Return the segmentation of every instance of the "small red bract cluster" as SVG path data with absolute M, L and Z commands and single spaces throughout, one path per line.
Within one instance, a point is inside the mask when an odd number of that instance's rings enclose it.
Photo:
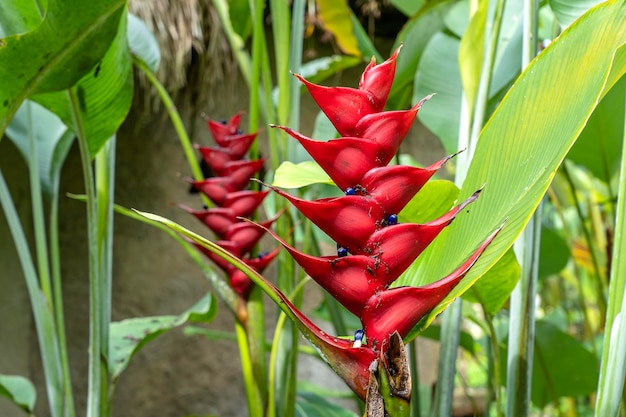
M 227 122 L 219 122 L 208 120 L 208 126 L 217 146 L 213 147 L 197 147 L 214 176 L 201 181 L 192 181 L 193 186 L 208 197 L 216 205 L 212 209 L 196 210 L 184 205 L 179 206 L 195 216 L 215 233 L 219 239 L 216 243 L 257 271 L 262 272 L 277 255 L 279 249 L 250 258 L 244 258 L 256 245 L 264 233 L 261 229 L 248 222 L 240 220 L 252 215 L 267 195 L 268 191 L 261 192 L 247 189 L 251 179 L 262 167 L 265 160 L 247 160 L 243 159 L 256 137 L 256 133 L 244 134 L 239 129 L 241 115 L 237 114 Z M 254 284 L 244 273 L 218 256 L 200 246 L 196 246 L 227 273 L 232 287 L 237 294 L 246 300 Z M 277 219 L 271 219 L 261 224 L 268 228 Z

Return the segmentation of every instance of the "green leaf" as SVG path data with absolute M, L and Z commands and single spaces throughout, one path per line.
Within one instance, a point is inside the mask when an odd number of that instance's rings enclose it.
M 251 10 L 250 9 L 250 2 L 247 0 L 229 0 L 228 3 L 230 22 L 235 33 L 245 41 L 251 36 L 253 26 Z
M 333 34 L 338 45 L 345 54 L 356 56 L 361 56 L 361 52 L 358 46 L 358 43 L 354 33 L 350 9 L 346 0 L 317 0 L 318 13 L 320 21 L 325 30 Z
M 37 0 L 22 0 L 18 1 L 12 0 L 0 0 L 0 10 L 3 10 L 0 14 L 0 39 L 4 37 L 28 32 L 34 29 L 42 20 L 42 16 L 39 10 Z
M 459 60 L 460 72 L 463 88 L 470 112 L 472 114 L 478 88 L 480 81 L 481 71 L 484 58 L 484 52 L 487 21 L 489 6 L 492 2 L 486 1 L 478 2 L 478 7 L 471 18 L 468 26 L 461 39 L 459 47 Z
M 425 184 L 423 188 L 417 193 L 399 214 L 399 219 L 401 222 L 418 223 L 425 223 L 441 216 L 449 210 L 457 199 L 459 191 L 455 184 L 450 181 L 444 180 L 431 180 Z
M 592 7 L 600 3 L 603 0 L 547 0 L 562 28 L 564 28 L 570 25 Z
M 295 415 L 298 417 L 356 417 L 355 413 L 328 401 L 325 397 L 309 391 L 298 391 L 297 395 Z
M 34 410 L 36 399 L 36 391 L 34 385 L 27 379 L 20 376 L 6 375 L 0 374 L 0 395 L 6 397 L 14 403 L 31 414 Z
M 624 132 L 624 115 L 626 110 L 624 100 L 626 93 L 626 79 L 622 79 L 600 102 L 587 123 L 579 138 L 566 157 L 571 160 L 586 167 L 592 174 L 609 185 L 619 166 L 620 156 L 622 152 L 622 139 Z
M 75 87 L 80 103 L 82 113 L 83 128 L 88 141 L 90 154 L 94 156 L 112 135 L 116 132 L 128 113 L 132 102 L 133 89 L 132 84 L 132 67 L 126 32 L 126 17 L 120 23 L 120 28 L 114 40 L 109 49 L 94 70 L 89 73 L 79 80 Z M 72 110 L 67 92 L 57 92 L 53 93 L 33 95 L 34 100 L 51 110 L 60 117 L 66 125 L 71 126 L 73 130 L 77 131 Z
M 413 17 L 401 29 L 396 38 L 393 49 L 397 48 L 402 42 L 405 46 L 403 51 L 398 55 L 396 63 L 396 71 L 388 101 L 388 108 L 398 109 L 409 107 L 416 72 L 424 51 L 430 40 L 434 35 L 444 29 L 444 17 L 453 3 L 449 0 L 435 3 L 428 3 Z
M 307 62 L 301 66 L 301 75 L 309 81 L 318 84 L 324 80 L 341 71 L 359 64 L 363 61 L 359 58 L 348 56 L 333 55 L 318 58 Z M 305 91 L 305 87 L 303 85 L 301 90 Z
M 493 315 L 498 312 L 509 298 L 511 293 L 519 280 L 521 268 L 512 249 L 509 249 L 499 261 L 486 273 L 478 280 L 470 290 L 463 295 L 464 300 L 480 303 L 488 314 Z
M 161 56 L 159 44 L 154 35 L 147 26 L 143 20 L 132 14 L 128 14 L 128 20 L 127 41 L 132 55 L 140 58 L 150 68 L 152 72 L 156 73 L 159 67 Z
M 591 393 L 595 391 L 599 370 L 596 356 L 584 347 L 581 343 L 552 324 L 539 319 L 536 323 L 531 395 L 531 399 L 534 404 L 541 408 L 561 397 L 574 397 Z
M 568 29 L 533 61 L 515 83 L 482 131 L 474 157 L 459 196 L 465 198 L 484 185 L 484 190 L 480 197 L 471 207 L 471 212 L 460 215 L 433 243 L 409 269 L 411 279 L 403 279 L 399 285 L 422 285 L 436 280 L 446 275 L 468 258 L 489 235 L 506 221 L 503 229 L 467 275 L 443 302 L 430 313 L 427 323 L 443 310 L 452 300 L 463 293 L 509 249 L 533 213 L 569 149 L 579 135 L 598 102 L 626 71 L 626 48 L 622 47 L 626 41 L 626 4 L 620 1 L 612 1 L 595 8 Z
M 314 125 L 314 129 L 311 137 L 317 140 L 329 140 L 337 138 L 337 132 L 335 128 L 326 115 L 321 111 L 319 111 L 316 117 Z
M 459 347 L 465 349 L 468 353 L 475 354 L 476 352 L 476 343 L 471 333 L 464 330 L 460 331 Z M 441 325 L 437 324 L 434 324 L 429 326 L 419 333 L 419 336 L 432 340 L 437 341 L 441 341 Z
M 459 117 L 461 110 L 461 101 L 462 87 L 459 69 L 458 56 L 460 43 L 458 39 L 450 35 L 439 32 L 433 36 L 424 51 L 416 74 L 412 101 L 416 102 L 429 94 L 436 93 L 434 97 L 422 106 L 418 114 L 420 121 L 442 141 L 446 152 L 453 153 L 457 151 L 459 127 Z
M 329 177 L 315 161 L 307 161 L 295 164 L 289 161 L 285 161 L 277 168 L 272 186 L 283 188 L 298 188 L 313 184 L 323 183 L 324 184 L 333 184 L 332 180 Z
M 6 135 L 16 145 L 29 165 L 28 134 L 32 132 L 38 152 L 37 162 L 39 166 L 40 181 L 44 191 L 49 195 L 54 191 L 60 178 L 60 172 L 64 161 L 74 139 L 74 134 L 56 115 L 40 105 L 27 99 L 19 108 L 6 131 Z
M 555 231 L 544 226 L 541 231 L 539 265 L 538 275 L 540 278 L 544 278 L 550 275 L 558 273 L 565 268 L 570 258 L 570 251 L 564 239 Z
M 114 379 L 118 378 L 128 365 L 132 357 L 146 344 L 165 332 L 189 322 L 209 322 L 213 320 L 217 312 L 217 306 L 215 298 L 212 294 L 208 294 L 185 312 L 180 315 L 173 315 L 133 318 L 111 323 L 110 328 L 110 336 L 108 366 L 110 375 Z
M 424 4 L 426 0 L 390 0 L 391 4 L 404 14 L 409 17 L 415 15 Z
M 0 42 L 0 133 L 3 133 L 10 120 L 24 99 L 32 94 L 64 90 L 72 86 L 98 63 L 108 49 L 118 30 L 120 20 L 125 10 L 126 0 L 104 0 L 87 2 L 80 0 L 49 0 L 45 18 L 37 28 L 25 34 L 9 36 Z

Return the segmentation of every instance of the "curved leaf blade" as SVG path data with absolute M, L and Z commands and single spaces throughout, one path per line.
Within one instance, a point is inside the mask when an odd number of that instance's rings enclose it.
M 147 317 L 138 317 L 111 323 L 110 328 L 110 333 L 108 367 L 111 378 L 116 379 L 125 370 L 133 356 L 146 344 L 161 334 L 189 322 L 211 322 L 217 313 L 217 304 L 215 298 L 212 294 L 208 294 L 181 315 L 174 315 Z
M 14 403 L 26 411 L 32 413 L 34 409 L 36 400 L 36 391 L 32 382 L 25 378 L 20 376 L 6 375 L 0 374 L 0 395 L 8 398 Z
M 104 0 L 89 2 L 78 0 L 49 0 L 45 19 L 36 29 L 22 35 L 15 35 L 4 38 L 0 44 L 0 133 L 4 131 L 13 115 L 24 99 L 34 93 L 39 93 L 63 90 L 73 85 L 101 59 L 115 36 L 126 4 L 126 0 Z
M 626 19 L 626 6 L 624 2 L 612 1 L 594 8 L 567 30 L 533 61 L 516 82 L 484 128 L 460 195 L 461 200 L 485 184 L 485 189 L 471 209 L 449 226 L 411 268 L 410 279 L 405 279 L 399 284 L 410 285 L 423 285 L 444 276 L 466 259 L 490 233 L 508 219 L 504 228 L 469 273 L 444 301 L 429 316 L 430 321 L 444 309 L 446 305 L 465 291 L 504 255 L 530 218 L 550 183 L 559 165 L 578 136 L 599 101 L 626 71 L 626 27 L 623 23 Z

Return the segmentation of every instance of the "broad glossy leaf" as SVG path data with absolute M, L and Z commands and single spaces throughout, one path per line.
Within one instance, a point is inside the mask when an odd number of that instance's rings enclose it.
M 56 115 L 40 105 L 27 99 L 18 110 L 12 120 L 5 133 L 21 152 L 27 163 L 31 163 L 29 159 L 28 136 L 30 131 L 35 141 L 37 150 L 37 162 L 39 166 L 40 181 L 44 192 L 50 195 L 55 189 L 55 185 L 59 180 L 61 168 L 74 138 L 74 134 Z
M 541 231 L 540 250 L 538 276 L 544 278 L 550 275 L 559 273 L 567 264 L 570 258 L 570 251 L 564 239 L 553 230 L 545 227 L 543 227 Z
M 111 377 L 115 379 L 125 370 L 133 356 L 146 344 L 161 334 L 189 322 L 211 322 L 217 313 L 217 305 L 214 296 L 210 294 L 201 299 L 192 307 L 180 315 L 174 315 L 133 318 L 111 323 L 110 328 L 109 353 L 108 366 Z
M 357 415 L 353 412 L 332 402 L 328 401 L 326 396 L 323 396 L 311 391 L 298 391 L 296 400 L 295 415 L 297 417 L 356 417 Z
M 300 75 L 301 75 L 310 82 L 318 84 L 329 77 L 345 69 L 350 68 L 362 62 L 362 60 L 355 57 L 334 55 L 332 56 L 325 56 L 307 62 L 301 66 Z M 302 91 L 305 91 L 305 87 L 302 85 Z
M 595 391 L 598 377 L 598 365 L 596 356 L 580 342 L 562 331 L 552 324 L 542 320 L 538 320 L 535 325 L 535 339 L 531 399 L 534 404 L 541 408 L 559 398 L 564 397 L 574 397 L 591 393 Z
M 0 10 L 3 10 L 0 14 L 0 38 L 21 33 L 25 33 L 34 29 L 42 21 L 42 17 L 38 9 L 38 2 L 35 0 L 23 0 L 19 1 L 11 0 L 0 0 Z
M 285 161 L 277 168 L 272 185 L 281 188 L 298 188 L 309 185 L 319 183 L 330 184 L 334 184 L 330 178 L 315 161 L 307 161 L 295 164 L 289 161 Z
M 561 26 L 563 28 L 568 26 L 592 7 L 600 3 L 603 0 L 547 0 L 550 6 Z
M 464 261 L 488 235 L 506 220 L 504 228 L 467 275 L 442 304 L 431 313 L 431 320 L 452 300 L 463 293 L 507 251 L 530 218 L 571 146 L 579 135 L 598 102 L 626 71 L 626 50 L 623 46 L 626 41 L 626 4 L 621 1 L 612 1 L 595 8 L 569 28 L 534 60 L 517 80 L 483 130 L 460 195 L 461 200 L 484 184 L 484 191 L 469 212 L 461 216 L 449 227 L 441 235 L 410 269 L 412 279 L 404 279 L 402 284 L 419 285 L 439 279 Z
M 434 97 L 419 110 L 418 117 L 423 124 L 432 132 L 439 137 L 448 153 L 453 153 L 457 151 L 462 88 L 458 62 L 459 40 L 452 36 L 439 32 L 433 36 L 424 51 L 416 74 L 412 101 L 416 102 L 429 94 L 436 93 Z
M 95 68 L 79 80 L 75 87 L 78 96 L 84 130 L 89 146 L 90 153 L 93 157 L 105 143 L 117 130 L 126 117 L 131 105 L 133 92 L 132 83 L 131 59 L 126 34 L 126 16 L 121 21 L 119 30 L 109 49 Z M 73 113 L 67 92 L 62 91 L 51 93 L 34 95 L 33 99 L 58 115 L 64 123 L 76 131 Z
M 450 181 L 444 180 L 431 180 L 425 184 L 421 190 L 417 193 L 399 214 L 399 222 L 421 223 L 425 223 L 443 215 L 451 208 L 458 197 L 459 191 L 455 184 Z
M 88 71 L 92 70 L 108 49 L 118 30 L 120 19 L 124 13 L 126 0 L 102 0 L 90 2 L 79 0 L 49 0 L 45 18 L 37 28 L 25 34 L 12 36 L 2 39 L 0 46 L 0 133 L 3 133 L 10 120 L 24 99 L 32 94 L 64 90 L 75 84 Z
M 409 17 L 415 15 L 424 4 L 426 0 L 390 0 L 390 3 L 394 6 L 404 14 Z
M 333 34 L 337 43 L 343 52 L 349 55 L 357 56 L 361 56 L 357 41 L 354 34 L 349 6 L 346 0 L 317 0 L 319 18 L 324 28 Z
M 509 298 L 520 277 L 520 266 L 512 249 L 509 249 L 501 259 L 471 287 L 471 289 L 463 295 L 464 300 L 480 303 L 488 314 L 493 315 L 498 312 Z
M 127 41 L 132 55 L 139 57 L 142 61 L 146 63 L 151 70 L 155 73 L 158 71 L 161 55 L 159 44 L 154 35 L 143 21 L 138 17 L 129 13 L 128 16 L 128 20 Z
M 480 80 L 480 76 L 484 58 L 485 46 L 485 38 L 490 35 L 486 31 L 489 7 L 494 2 L 484 1 L 478 2 L 478 7 L 471 18 L 468 26 L 461 39 L 459 47 L 459 58 L 460 72 L 463 88 L 471 115 L 472 113 Z
M 622 79 L 602 100 L 596 108 L 580 136 L 568 154 L 566 158 L 586 167 L 593 175 L 609 184 L 619 167 L 620 156 L 622 152 L 622 139 L 624 132 L 624 115 L 626 110 L 624 100 L 626 93 L 626 79 Z
M 444 17 L 453 3 L 452 1 L 441 1 L 443 2 L 428 3 L 421 8 L 418 14 L 411 18 L 403 27 L 397 36 L 392 49 L 395 50 L 402 42 L 404 45 L 403 50 L 398 56 L 396 63 L 396 71 L 388 102 L 388 108 L 399 109 L 408 108 L 411 104 L 411 94 L 417 69 L 425 49 L 432 37 L 444 28 Z
M 26 411 L 32 413 L 34 409 L 36 400 L 36 393 L 34 385 L 27 379 L 21 376 L 7 375 L 0 374 L 0 396 L 4 396 Z

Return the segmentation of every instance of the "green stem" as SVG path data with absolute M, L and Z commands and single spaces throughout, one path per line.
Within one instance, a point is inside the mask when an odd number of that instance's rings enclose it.
M 493 73 L 493 69 L 503 14 L 505 0 L 496 0 L 496 7 L 494 16 L 490 26 L 490 31 L 488 27 L 485 33 L 490 35 L 489 41 L 486 46 L 485 53 L 481 70 L 480 79 L 475 100 L 471 131 L 468 146 L 467 159 L 472 159 L 479 135 L 482 129 L 486 114 L 489 89 Z
M 252 364 L 255 380 L 262 399 L 265 400 L 267 396 L 268 373 L 267 366 L 266 354 L 264 308 L 263 298 L 261 290 L 255 286 L 250 295 L 246 303 L 248 314 L 245 329 L 247 333 L 250 359 Z
M 607 309 L 604 292 L 604 281 L 594 248 L 593 240 L 590 232 L 585 223 L 586 218 L 582 211 L 575 186 L 566 163 L 563 163 L 561 166 L 572 196 L 581 227 L 590 255 L 595 276 L 594 282 L 596 283 L 596 296 L 601 317 L 605 317 Z
M 65 417 L 75 417 L 75 410 L 71 380 L 69 358 L 67 349 L 67 345 L 63 304 L 59 239 L 58 215 L 59 209 L 59 187 L 58 178 L 52 186 L 49 219 L 49 241 L 51 264 L 52 289 L 54 313 L 58 339 L 59 343 L 60 365 L 62 369 L 65 399 L 64 398 Z
M 7 185 L 1 170 L 0 171 L 0 200 L 15 246 L 22 268 L 34 318 L 44 372 L 51 417 L 62 417 L 64 398 L 62 394 L 63 390 L 62 371 L 60 364 L 57 334 L 52 312 L 47 304 L 38 284 L 38 278 L 25 234 L 22 227 Z
M 100 276 L 100 287 L 101 301 L 98 306 L 100 323 L 101 339 L 101 357 L 104 359 L 102 363 L 101 402 L 101 412 L 103 417 L 110 415 L 112 399 L 109 395 L 108 380 L 108 371 L 105 360 L 109 357 L 109 331 L 111 320 L 113 241 L 113 206 L 115 167 L 115 159 L 116 139 L 114 135 L 104 146 L 95 158 L 97 203 L 98 243 L 98 264 Z
M 171 97 L 164 86 L 160 83 L 158 79 L 144 61 L 133 55 L 133 62 L 136 67 L 143 72 L 148 80 L 156 90 L 171 120 L 179 139 L 189 166 L 192 172 L 193 178 L 197 181 L 205 180 L 199 163 L 197 159 L 195 150 L 187 133 L 183 122 Z M 211 208 L 212 202 L 206 196 L 202 195 L 204 204 Z
M 293 3 L 290 50 L 289 70 L 292 74 L 296 74 L 300 73 L 301 69 L 303 51 L 304 23 L 306 0 L 294 0 Z M 300 82 L 292 75 L 289 79 L 289 109 L 289 118 L 288 123 L 291 128 L 297 131 L 300 125 Z
M 598 384 L 598 393 L 595 411 L 595 416 L 620 416 L 620 401 L 622 409 L 626 407 L 626 400 L 624 390 L 624 383 L 626 372 L 626 260 L 626 201 L 626 126 L 625 126 L 623 140 L 620 177 L 618 186 L 614 246 L 612 251 L 613 259 L 609 288 L 600 373 Z
M 260 391 L 260 388 L 255 378 L 253 366 L 252 362 L 250 360 L 250 354 L 248 340 L 248 335 L 244 326 L 239 320 L 235 320 L 235 327 L 242 365 L 242 369 L 246 391 L 246 395 L 248 406 L 248 415 L 251 417 L 263 417 L 263 398 Z
M 462 299 L 458 298 L 441 315 L 442 319 L 440 340 L 441 344 L 438 372 L 438 382 L 436 387 L 435 396 L 431 412 L 431 416 L 435 417 L 452 415 L 452 409 L 453 403 L 457 353 L 460 339 L 460 325 L 462 314 Z
M 89 321 L 90 325 L 88 375 L 87 417 L 100 417 L 101 403 L 102 370 L 100 353 L 102 352 L 102 334 L 100 314 L 100 307 L 102 303 L 101 284 L 98 258 L 98 229 L 97 216 L 98 212 L 94 179 L 87 139 L 85 133 L 79 101 L 75 90 L 69 89 L 68 94 L 74 120 L 79 147 L 87 202 L 88 262 L 89 266 L 90 310 Z
M 500 355 L 497 336 L 495 328 L 493 325 L 493 318 L 483 309 L 485 318 L 489 331 L 489 342 L 490 340 L 493 361 L 492 362 L 493 378 L 491 382 L 495 398 L 496 414 L 499 417 L 503 417 L 502 408 L 502 402 L 500 386 L 501 386 L 501 376 Z M 518 414 L 518 416 L 525 416 L 528 414 Z
M 31 196 L 31 203 L 33 215 L 33 221 L 37 262 L 37 268 L 39 276 L 40 287 L 48 303 L 52 306 L 52 295 L 50 273 L 44 215 L 39 169 L 39 160 L 36 142 L 31 128 L 28 133 L 29 165 L 29 173 Z M 27 101 L 28 126 L 33 126 L 32 119 L 31 103 Z
M 411 402 L 410 404 L 411 408 L 411 417 L 420 417 L 421 415 L 419 372 L 418 361 L 418 339 L 416 338 L 406 347 L 409 349 L 410 361 L 410 368 L 412 385 Z

